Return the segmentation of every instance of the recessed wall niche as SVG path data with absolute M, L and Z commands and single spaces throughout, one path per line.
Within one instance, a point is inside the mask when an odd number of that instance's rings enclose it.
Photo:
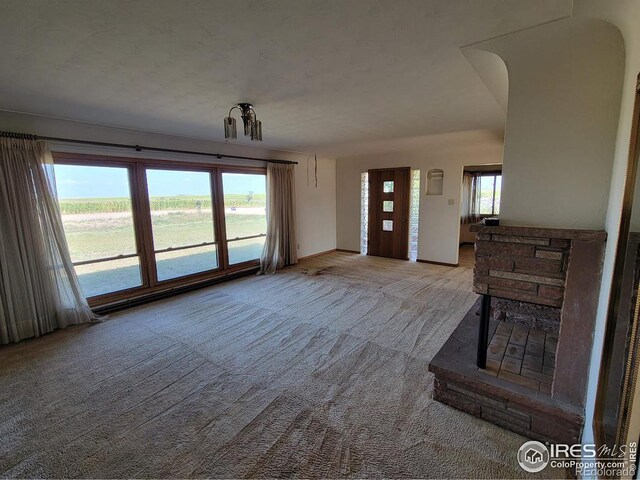
M 443 195 L 443 183 L 444 173 L 442 169 L 432 169 L 427 172 L 427 176 L 426 195 Z

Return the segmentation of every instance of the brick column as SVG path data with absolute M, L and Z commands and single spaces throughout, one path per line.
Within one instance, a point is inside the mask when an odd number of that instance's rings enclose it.
M 570 262 L 565 286 L 566 292 L 561 315 L 560 331 L 556 356 L 556 365 L 552 393 L 553 398 L 584 407 L 589 364 L 591 353 L 602 270 L 604 243 L 574 240 L 571 245 Z

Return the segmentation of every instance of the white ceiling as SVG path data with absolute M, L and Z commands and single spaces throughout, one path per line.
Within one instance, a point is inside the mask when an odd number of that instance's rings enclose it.
M 506 113 L 459 49 L 463 46 L 571 14 L 571 0 L 248 0 L 244 1 L 174 0 L 0 0 L 0 108 L 134 129 L 223 141 L 222 121 L 231 105 L 240 101 L 252 101 L 263 124 L 264 146 L 339 155 L 348 146 L 455 131 L 487 129 L 501 131 Z

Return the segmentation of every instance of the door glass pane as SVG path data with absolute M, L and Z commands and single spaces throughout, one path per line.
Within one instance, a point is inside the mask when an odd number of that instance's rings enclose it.
M 80 262 L 91 262 L 83 265 L 75 265 L 81 286 L 86 297 L 109 293 L 142 285 L 133 220 L 128 168 L 55 164 L 56 188 L 64 229 L 72 260 L 76 264 Z M 95 261 L 116 257 L 121 255 L 136 255 L 130 258 L 99 262 Z
M 211 187 L 211 177 L 210 172 L 154 169 L 147 169 L 146 174 L 152 225 L 154 249 L 156 253 L 156 270 L 160 281 L 218 268 L 217 248 L 212 244 L 215 240 Z M 197 246 L 200 248 L 184 248 Z
M 383 220 L 383 231 L 393 231 L 393 221 L 391 220 Z
M 229 261 L 231 265 L 246 261 L 259 259 L 264 243 L 266 232 L 266 176 L 262 174 L 222 173 L 223 186 L 226 234 L 228 243 Z
M 394 201 L 383 201 L 383 212 L 393 212 Z
M 384 181 L 383 184 L 383 192 L 386 193 L 393 193 L 394 191 L 394 181 Z

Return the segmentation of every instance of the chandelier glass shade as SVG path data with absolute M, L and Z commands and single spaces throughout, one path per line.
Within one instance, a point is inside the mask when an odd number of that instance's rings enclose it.
M 240 103 L 230 109 L 229 114 L 224 120 L 224 127 L 225 139 L 237 139 L 237 128 L 236 119 L 230 115 L 234 108 L 240 110 L 243 123 L 245 136 L 249 136 L 252 141 L 262 141 L 262 128 L 261 121 L 258 120 L 252 105 L 248 103 Z

